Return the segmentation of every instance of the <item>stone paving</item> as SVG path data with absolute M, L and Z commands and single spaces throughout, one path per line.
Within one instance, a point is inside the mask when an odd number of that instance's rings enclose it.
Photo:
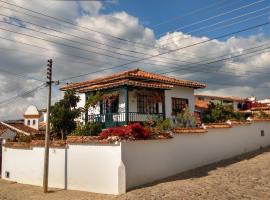
M 97 200 L 105 200 L 109 199 L 122 200 L 145 199 L 146 200 L 157 199 L 164 199 L 168 200 L 172 199 L 195 200 L 199 199 L 202 200 L 238 200 L 242 199 L 249 200 L 270 200 L 270 148 L 262 150 L 207 166 L 198 169 L 183 173 L 173 177 L 139 188 L 130 191 L 125 194 L 117 196 L 111 195 L 103 195 L 99 194 L 75 191 L 53 190 L 48 194 L 42 194 L 42 188 L 38 187 L 8 182 L 0 179 L 0 200 L 46 200 L 88 200 L 92 199 Z

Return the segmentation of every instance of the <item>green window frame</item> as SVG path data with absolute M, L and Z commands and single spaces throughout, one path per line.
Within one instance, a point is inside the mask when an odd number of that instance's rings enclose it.
M 178 98 L 172 97 L 172 112 L 174 115 L 178 113 L 181 113 L 184 109 L 186 107 L 189 105 L 189 100 L 184 98 Z
M 137 112 L 143 114 L 155 114 L 159 113 L 159 104 L 155 102 L 151 102 L 151 99 L 150 101 L 149 96 L 145 95 L 138 95 L 137 98 Z

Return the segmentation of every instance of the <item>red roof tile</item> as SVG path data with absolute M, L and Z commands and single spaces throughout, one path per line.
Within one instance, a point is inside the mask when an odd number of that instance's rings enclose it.
M 90 91 L 103 89 L 107 89 L 123 85 L 127 85 L 140 87 L 153 88 L 165 89 L 169 89 L 173 87 L 172 85 L 165 84 L 153 82 L 134 81 L 132 80 L 124 79 L 124 80 L 117 81 L 109 83 L 103 84 L 99 84 L 86 87 L 83 88 L 78 90 L 80 92 L 85 92 Z
M 120 84 L 125 85 L 128 83 L 135 86 L 139 84 L 138 82 L 142 82 L 140 86 L 147 87 L 146 81 L 147 82 L 153 84 L 152 87 L 164 89 L 170 85 L 170 87 L 177 86 L 189 87 L 194 88 L 204 88 L 207 86 L 204 84 L 202 84 L 198 82 L 186 80 L 177 79 L 161 75 L 148 72 L 137 69 L 133 70 L 131 70 L 118 73 L 112 75 L 83 82 L 75 83 L 67 85 L 61 88 L 61 90 L 63 90 L 74 89 L 78 91 L 85 88 L 98 87 L 103 88 L 104 84 L 112 84 L 116 81 L 124 81 Z M 132 83 L 131 83 L 126 81 L 137 81 Z M 161 84 L 167 84 L 167 86 L 163 85 Z
M 218 96 L 208 95 L 200 94 L 196 94 L 195 97 L 203 97 L 217 99 L 224 100 L 239 101 L 245 101 L 245 98 L 238 97 L 232 96 Z
M 23 134 L 15 130 L 16 129 L 17 129 L 24 132 L 28 133 L 33 136 L 41 136 L 45 134 L 45 132 L 44 131 L 40 131 L 33 128 L 29 127 L 25 125 L 21 122 L 14 122 L 8 123 L 9 122 L 5 123 L 8 124 L 10 126 L 15 128 L 15 129 L 13 129 L 9 127 L 4 125 L 5 124 L 0 123 L 0 135 L 8 129 L 9 129 L 15 132 L 19 135 Z

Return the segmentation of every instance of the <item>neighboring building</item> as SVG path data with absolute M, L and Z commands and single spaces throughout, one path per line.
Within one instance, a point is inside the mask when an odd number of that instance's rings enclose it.
M 189 107 L 190 112 L 194 112 L 195 105 L 194 90 L 204 88 L 207 86 L 198 82 L 186 80 L 181 80 L 143 71 L 139 69 L 135 69 L 92 80 L 66 85 L 60 89 L 63 90 L 74 89 L 82 99 L 77 106 L 84 107 L 86 100 L 92 95 L 99 91 L 108 96 L 106 97 L 94 107 L 90 108 L 86 114 L 81 117 L 80 121 L 101 122 L 106 127 L 126 124 L 130 122 L 146 121 L 150 117 L 154 117 L 163 119 L 166 117 L 168 118 L 177 113 L 182 112 L 185 107 Z M 110 98 L 115 100 L 110 103 Z
M 268 97 L 268 98 L 260 100 L 258 100 L 259 103 L 266 104 L 268 106 L 270 106 L 270 97 Z
M 46 119 L 47 113 L 46 109 L 44 109 L 38 110 L 36 106 L 32 105 L 30 105 L 26 110 L 24 114 L 24 124 L 29 127 L 33 128 L 37 130 L 44 130 L 44 129 L 46 125 Z
M 12 141 L 19 137 L 20 137 L 20 135 L 32 136 L 32 138 L 36 139 L 40 139 L 44 138 L 44 131 L 37 130 L 31 127 L 25 125 L 23 121 L 21 120 L 17 120 L 15 121 L 10 121 L 0 122 L 0 137 L 1 139 L 10 140 Z
M 31 136 L 38 139 L 40 138 L 44 138 L 44 133 L 46 122 L 45 120 L 44 122 L 44 117 L 46 120 L 46 110 L 44 109 L 40 111 L 35 107 L 37 106 L 30 105 L 26 110 L 24 114 L 24 119 L 20 120 L 12 120 L 1 122 L 0 123 L 0 139 L 13 141 L 21 135 L 26 135 Z
M 225 96 L 216 96 L 200 94 L 196 94 L 195 96 L 196 102 L 196 110 L 199 111 L 203 111 L 207 109 L 210 102 L 226 106 L 230 106 L 234 111 L 238 111 L 241 109 L 241 105 L 245 102 L 245 98 L 235 97 L 229 96 L 231 97 Z
M 37 130 L 39 129 L 39 120 L 41 116 L 36 106 L 30 105 L 32 106 L 29 106 L 26 110 L 24 114 L 24 124 L 29 127 L 33 128 Z

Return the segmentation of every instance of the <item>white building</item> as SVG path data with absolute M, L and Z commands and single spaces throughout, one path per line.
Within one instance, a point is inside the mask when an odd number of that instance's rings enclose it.
M 43 129 L 45 127 L 46 123 L 46 118 L 47 114 L 46 109 L 38 110 L 36 106 L 32 105 L 30 105 L 26 110 L 24 114 L 24 125 L 35 129 L 38 130 Z
M 210 102 L 217 104 L 219 104 L 225 106 L 230 106 L 234 111 L 238 111 L 239 109 L 239 104 L 241 104 L 245 102 L 245 98 L 230 96 L 220 96 L 210 95 L 200 94 L 196 94 L 195 97 L 196 103 L 196 107 L 198 110 L 203 109 L 207 109 Z
M 168 118 L 177 113 L 182 112 L 187 105 L 193 114 L 195 106 L 194 90 L 207 87 L 205 85 L 197 82 L 186 80 L 182 80 L 147 72 L 137 69 L 135 69 L 92 80 L 83 82 L 70 84 L 60 89 L 64 90 L 73 89 L 77 92 L 81 99 L 78 106 L 83 108 L 87 100 L 87 99 L 94 95 L 96 95 L 98 91 L 102 94 L 102 98 L 95 107 L 90 107 L 87 113 L 81 117 L 81 121 L 100 122 L 106 127 L 118 125 L 123 125 L 132 122 L 146 121 L 150 117 L 163 119 Z

